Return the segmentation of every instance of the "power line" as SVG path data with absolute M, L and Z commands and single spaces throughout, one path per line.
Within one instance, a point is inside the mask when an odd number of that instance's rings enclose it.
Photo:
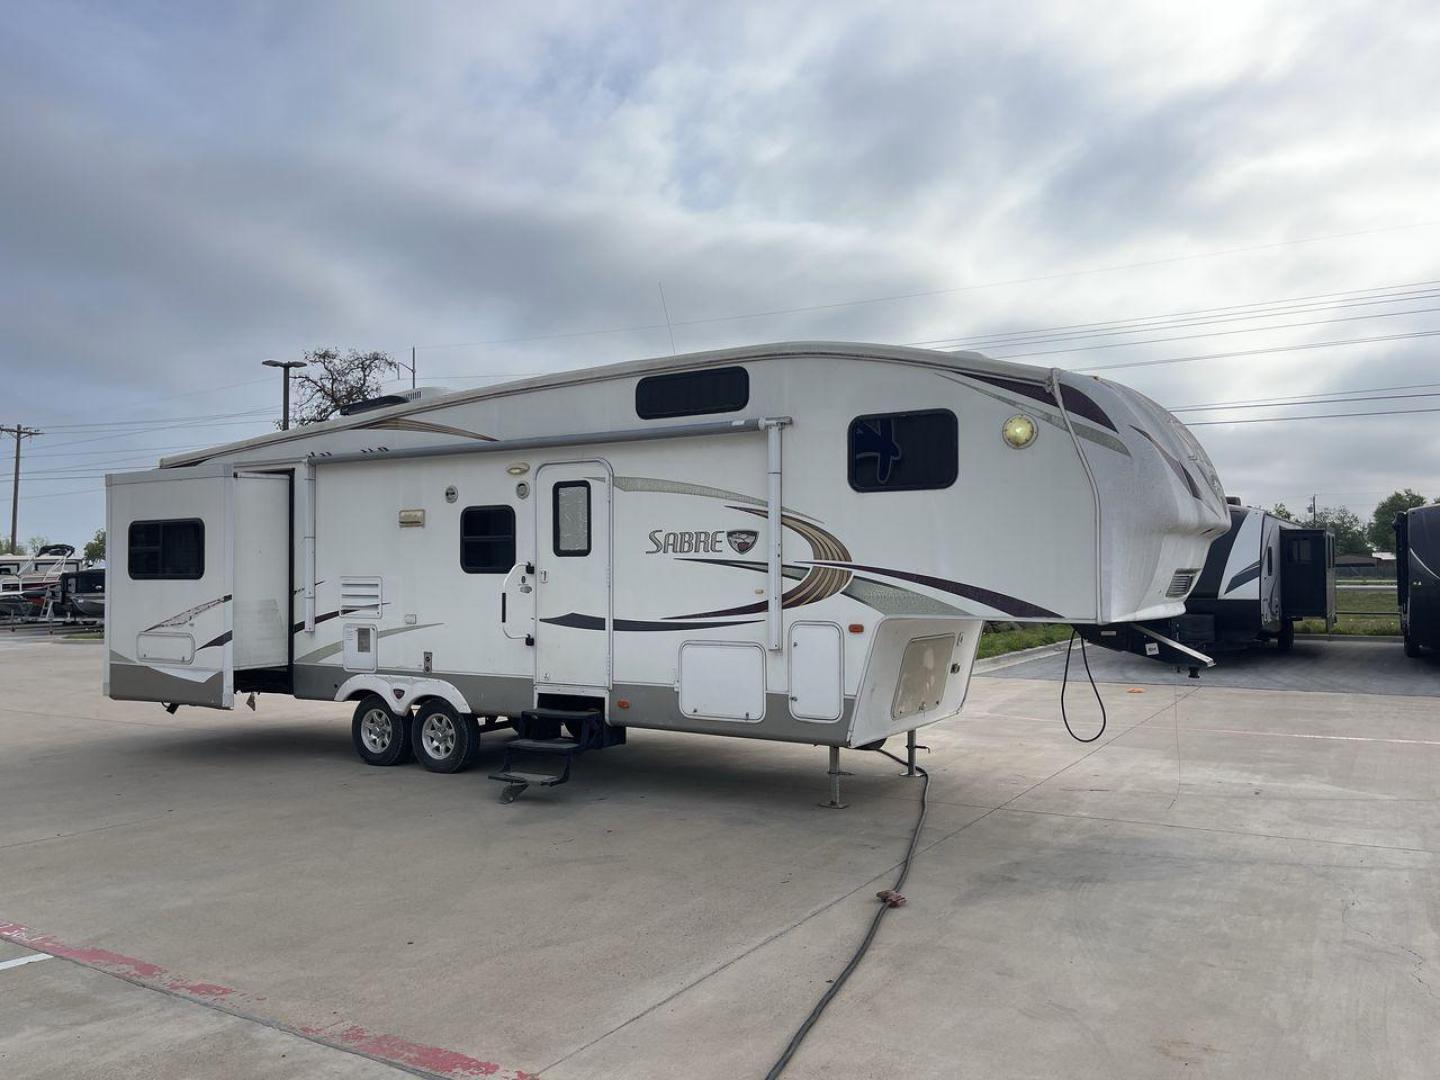
M 1306 396 L 1323 396 L 1327 397 L 1345 394 L 1359 394 L 1378 393 L 1391 391 L 1440 387 L 1440 383 L 1422 383 L 1420 384 L 1404 384 L 1379 387 L 1356 388 L 1326 392 L 1318 391 Z M 1170 406 L 1170 411 L 1188 411 L 1192 409 L 1261 404 L 1269 402 L 1286 402 L 1291 400 L 1294 395 L 1283 395 L 1279 397 L 1247 399 L 1208 403 L 1194 406 Z
M 162 427 L 178 423 L 198 423 L 207 421 L 240 417 L 252 417 L 270 414 L 274 411 L 265 407 L 247 410 L 208 414 L 192 414 L 174 417 L 137 418 L 126 420 L 99 421 L 76 424 L 56 424 L 48 425 L 51 430 L 106 430 L 114 428 L 143 425 Z
M 1438 220 L 1292 239 L 1248 246 L 1179 255 L 1135 262 L 1072 270 L 937 289 L 873 296 L 833 302 L 739 313 L 686 320 L 673 320 L 670 326 L 687 327 L 773 317 L 924 298 L 1121 271 L 1279 248 L 1440 225 Z M 666 329 L 666 323 L 652 323 L 599 329 L 568 331 L 529 336 L 417 345 L 417 349 L 449 349 L 532 343 L 540 341 L 637 332 Z
M 1373 395 L 1345 398 L 1322 398 L 1315 400 L 1279 400 L 1246 404 L 1219 404 L 1169 408 L 1169 412 L 1206 411 L 1223 411 L 1272 407 L 1288 407 L 1318 405 L 1329 405 L 1345 403 L 1438 397 L 1440 392 L 1430 392 L 1411 394 L 1389 394 Z
M 1426 413 L 1440 412 L 1440 407 L 1433 408 L 1402 410 L 1392 410 L 1346 413 L 1324 414 L 1313 414 L 1290 416 L 1253 418 L 1233 420 L 1216 420 L 1187 422 L 1186 427 L 1201 426 L 1251 424 L 1326 419 L 1339 419 L 1353 417 L 1373 417 L 1377 416 L 1396 417 Z
M 1287 346 L 1275 346 L 1255 349 L 1126 362 L 1069 369 L 1078 373 L 1085 373 L 1130 368 L 1155 366 L 1204 360 L 1241 357 L 1333 347 L 1387 342 L 1428 337 L 1440 335 L 1440 330 L 1427 330 L 1360 338 L 1313 342 Z
M 257 379 L 179 393 L 144 399 L 138 402 L 126 403 L 131 406 L 142 406 L 155 404 L 192 396 L 216 393 L 226 390 L 252 385 L 269 384 L 270 379 Z
M 1247 304 L 1229 305 L 1214 308 L 1055 327 L 977 336 L 934 339 L 909 343 L 918 346 L 952 345 L 957 348 L 975 348 L 1006 347 L 1073 338 L 1080 339 L 1157 329 L 1167 326 L 1198 326 L 1251 319 L 1266 318 L 1303 311 L 1341 310 L 1352 307 L 1399 303 L 1406 300 L 1428 299 L 1440 294 L 1433 289 L 1416 289 L 1409 286 L 1384 286 L 1374 288 Z M 1440 284 L 1436 281 L 1415 283 L 1419 285 Z M 1345 296 L 1346 300 L 1326 299 Z
M 1151 338 L 1135 341 L 1109 343 L 1039 351 L 997 354 L 996 359 L 1010 359 L 1061 354 L 1068 354 L 1099 349 L 1129 347 L 1137 345 L 1162 343 L 1220 336 L 1299 328 L 1435 312 L 1440 311 L 1440 307 L 1427 307 L 1395 312 L 1381 312 L 1323 320 L 1311 320 L 1254 328 L 1246 328 L 1164 338 Z

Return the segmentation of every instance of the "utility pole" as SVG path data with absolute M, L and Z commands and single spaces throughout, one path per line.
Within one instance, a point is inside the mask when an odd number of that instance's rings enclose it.
M 1315 527 L 1317 518 L 1317 499 L 1318 493 L 1312 495 L 1310 503 L 1311 519 L 1310 524 L 1312 528 Z
M 292 369 L 308 366 L 308 361 L 282 361 L 274 359 L 264 359 L 261 365 L 282 369 L 283 375 L 283 383 L 282 430 L 289 431 L 290 421 L 290 374 Z
M 411 354 L 411 361 L 408 366 L 412 379 L 412 390 L 416 388 L 416 347 L 412 345 Z M 402 361 L 394 361 L 397 365 L 403 368 L 407 365 Z
M 14 467 L 12 487 L 12 507 L 10 537 L 10 548 L 12 553 L 16 550 L 18 526 L 18 501 L 20 473 L 21 445 L 23 438 L 37 436 L 44 433 L 36 429 L 27 428 L 17 423 L 10 427 L 0 426 L 0 434 L 11 434 L 15 437 Z

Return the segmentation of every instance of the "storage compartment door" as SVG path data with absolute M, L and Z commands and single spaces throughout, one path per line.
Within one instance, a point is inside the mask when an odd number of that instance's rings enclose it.
M 840 626 L 828 623 L 796 623 L 791 626 L 788 642 L 790 712 L 795 718 L 815 722 L 829 722 L 840 719 L 843 706 L 843 641 Z
M 107 532 L 110 550 L 106 622 L 106 692 L 111 698 L 224 708 L 233 707 L 233 627 L 232 623 L 234 478 L 229 467 L 208 465 L 186 468 L 107 476 Z
M 1333 540 L 1326 529 L 1283 529 L 1281 535 L 1282 573 L 1282 611 L 1285 618 L 1320 618 L 1334 620 Z

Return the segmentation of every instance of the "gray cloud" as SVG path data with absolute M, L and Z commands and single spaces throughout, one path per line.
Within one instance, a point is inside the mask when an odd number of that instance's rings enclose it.
M 657 323 L 663 279 L 681 348 L 821 336 L 904 342 L 1214 307 L 1439 277 L 1433 226 L 770 318 L 694 323 L 727 315 L 978 285 L 1440 219 L 1439 146 L 1430 119 L 1440 18 L 1425 4 L 1394 5 L 1383 20 L 1363 6 L 1220 5 L 1198 15 L 1140 5 L 907 5 L 901 15 L 862 5 L 445 5 L 254 4 L 227 10 L 51 5 L 11 14 L 0 56 L 0 359 L 12 418 L 53 428 L 31 446 L 20 531 L 79 539 L 100 523 L 100 464 L 137 465 L 166 447 L 232 438 L 265 425 L 155 430 L 106 441 L 77 426 L 108 417 L 207 415 L 273 406 L 274 388 L 256 361 L 323 343 L 399 349 Z M 1438 413 L 1406 418 L 1196 428 L 1233 491 L 1265 502 L 1319 491 L 1364 512 L 1386 490 L 1407 484 L 1440 495 Z M 1424 340 L 1126 370 L 1114 374 L 1169 405 L 1440 379 L 1431 344 Z M 422 379 L 594 364 L 669 350 L 663 329 L 499 346 L 422 349 Z M 1267 331 L 1035 358 L 1068 367 L 1440 327 L 1433 314 L 1340 325 Z

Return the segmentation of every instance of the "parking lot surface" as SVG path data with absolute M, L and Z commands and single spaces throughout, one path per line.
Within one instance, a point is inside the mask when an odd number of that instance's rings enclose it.
M 1337 637 L 1333 639 L 1300 637 L 1288 655 L 1280 655 L 1272 644 L 1213 653 L 1216 666 L 1203 672 L 1191 685 L 1260 690 L 1322 692 L 1395 696 L 1440 696 L 1440 653 L 1417 658 L 1407 658 L 1400 640 Z M 1173 669 L 1141 657 L 1091 646 L 1087 650 L 1091 671 L 1098 681 L 1164 686 L 1176 681 Z M 990 673 L 1002 678 L 1059 680 L 1064 674 L 1064 650 L 1043 653 Z M 1085 676 L 1078 639 L 1071 652 L 1070 671 L 1072 682 L 1084 682 Z
M 99 693 L 99 645 L 23 641 L 0 647 L 0 1077 L 117 1078 L 484 1076 L 572 1080 L 760 1077 L 855 946 L 908 841 L 920 785 L 877 754 L 845 753 L 847 811 L 827 811 L 823 749 L 638 731 L 627 746 L 580 758 L 572 783 L 501 806 L 490 772 L 506 735 L 491 736 L 475 771 L 455 776 L 363 766 L 350 751 L 347 707 L 269 697 L 229 714 L 106 701 Z M 1248 689 L 1160 674 L 1102 685 L 1109 722 L 1103 738 L 1084 746 L 1064 734 L 1046 661 L 976 677 L 962 716 L 922 731 L 933 779 L 930 811 L 904 906 L 890 914 L 869 957 L 810 1036 L 785 1075 L 798 1078 L 1434 1077 L 1440 997 L 1440 717 L 1434 690 L 1404 694 Z M 1352 662 L 1354 645 L 1319 643 L 1313 672 Z M 1084 736 L 1099 714 L 1072 684 L 1071 723 Z

